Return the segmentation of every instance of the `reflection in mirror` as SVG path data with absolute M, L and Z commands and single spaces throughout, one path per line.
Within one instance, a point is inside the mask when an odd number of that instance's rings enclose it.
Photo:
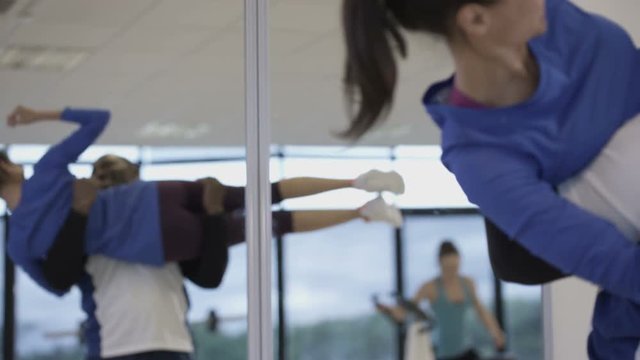
M 13 211 L 8 212 L 2 200 L 1 213 L 11 213 L 11 222 L 2 216 L 0 229 L 9 225 L 8 254 L 16 263 L 15 292 L 2 288 L 16 304 L 1 303 L 8 313 L 15 311 L 15 324 L 9 317 L 1 321 L 8 342 L 2 348 L 4 359 L 127 359 L 144 354 L 149 359 L 246 359 L 246 250 L 241 237 L 228 244 L 225 194 L 246 184 L 244 159 L 243 3 L 230 0 L 200 0 L 187 3 L 175 0 L 149 0 L 117 1 L 53 0 L 49 1 L 12 1 L 0 7 L 0 113 L 9 114 L 21 104 L 0 133 L 0 143 L 7 144 L 8 161 L 1 157 L 0 193 Z M 234 224 L 241 235 L 244 225 L 240 216 Z M 74 183 L 74 178 L 92 179 Z
M 322 358 L 387 359 L 413 359 L 446 358 L 473 350 L 480 356 L 540 360 L 543 352 L 540 288 L 505 284 L 495 280 L 488 255 L 483 217 L 467 198 L 454 177 L 441 163 L 440 130 L 427 117 L 420 99 L 429 84 L 452 73 L 453 66 L 445 41 L 421 34 L 406 34 L 411 56 L 398 62 L 397 87 L 387 121 L 368 132 L 353 144 L 336 135 L 347 128 L 349 109 L 344 96 L 344 60 L 346 56 L 341 20 L 343 1 L 300 1 L 286 0 L 271 3 L 270 40 L 272 144 L 275 150 L 273 160 L 280 163 L 280 179 L 298 176 L 352 179 L 371 169 L 398 172 L 403 179 L 405 189 L 401 195 L 383 191 L 382 197 L 389 206 L 400 210 L 404 220 L 401 228 L 359 220 L 323 230 L 276 237 L 273 293 L 278 295 L 275 346 L 278 359 Z M 350 189 L 342 189 L 311 197 L 287 200 L 277 209 L 310 211 L 345 209 L 366 203 L 379 195 Z M 445 272 L 438 257 L 439 245 L 448 238 L 454 243 L 459 254 L 459 271 Z M 367 2 L 352 1 L 353 6 L 366 6 Z

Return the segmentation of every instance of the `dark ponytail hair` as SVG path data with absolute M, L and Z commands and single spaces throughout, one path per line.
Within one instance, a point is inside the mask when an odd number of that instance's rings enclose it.
M 449 240 L 445 240 L 441 243 L 438 255 L 438 259 L 440 260 L 444 257 L 450 255 L 457 255 L 459 256 L 460 254 L 457 248 L 453 243 L 453 242 Z
M 460 8 L 467 3 L 491 4 L 497 0 L 343 0 L 343 31 L 346 44 L 347 56 L 344 73 L 345 93 L 350 120 L 350 127 L 340 135 L 346 138 L 358 139 L 374 126 L 385 120 L 391 107 L 397 81 L 396 51 L 404 58 L 407 54 L 407 44 L 400 31 L 400 26 L 408 30 L 426 32 L 446 36 L 450 33 L 452 19 Z
M 381 0 L 345 0 L 343 4 L 343 18 L 344 34 L 347 46 L 347 59 L 344 76 L 345 86 L 345 96 L 347 101 L 351 123 L 350 128 L 343 133 L 344 137 L 355 139 L 360 137 L 388 112 L 394 93 L 397 76 L 397 70 L 394 53 L 392 46 L 395 45 L 402 56 L 406 56 L 406 41 L 400 33 L 398 27 Z M 388 41 L 393 40 L 393 45 Z

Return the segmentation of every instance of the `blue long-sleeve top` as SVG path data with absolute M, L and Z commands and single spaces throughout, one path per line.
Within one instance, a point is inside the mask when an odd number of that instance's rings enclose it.
M 640 303 L 640 248 L 627 239 L 610 223 L 559 197 L 554 190 L 557 185 L 578 173 L 592 161 L 619 127 L 640 111 L 640 55 L 627 33 L 617 25 L 599 16 L 587 13 L 566 0 L 547 0 L 548 32 L 530 41 L 529 46 L 540 67 L 540 80 L 536 93 L 528 100 L 515 106 L 491 109 L 471 109 L 448 106 L 446 100 L 452 84 L 452 78 L 433 85 L 426 93 L 423 100 L 429 113 L 442 130 L 443 163 L 454 174 L 470 201 L 478 205 L 482 213 L 496 223 L 500 228 L 534 254 L 554 265 L 563 271 L 592 281 L 613 294 Z
M 60 143 L 50 148 L 34 167 L 34 174 L 23 183 L 20 202 L 11 215 L 9 233 L 8 252 L 13 261 L 18 265 L 37 283 L 45 289 L 58 295 L 64 294 L 49 285 L 43 275 L 41 265 L 70 211 L 72 206 L 74 177 L 69 171 L 68 166 L 77 160 L 81 153 L 96 140 L 103 131 L 110 118 L 110 112 L 101 110 L 83 110 L 66 108 L 61 115 L 62 120 L 79 124 L 80 128 Z M 98 195 L 89 215 L 85 239 L 85 252 L 90 255 L 98 253 L 120 259 L 156 265 L 162 264 L 164 255 L 161 244 L 157 191 L 155 183 L 139 181 L 131 185 L 122 186 L 102 191 Z

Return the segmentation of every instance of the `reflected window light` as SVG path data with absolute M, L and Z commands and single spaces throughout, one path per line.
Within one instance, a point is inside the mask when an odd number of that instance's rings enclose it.
M 439 160 L 441 151 L 439 146 L 400 146 L 392 150 L 387 147 L 351 147 L 286 146 L 278 148 L 286 157 L 282 158 L 275 156 L 271 159 L 271 181 L 299 176 L 309 176 L 350 179 L 374 168 L 386 171 L 393 169 L 401 173 L 405 179 L 407 192 L 403 195 L 389 199 L 404 208 L 415 208 L 472 207 L 452 174 L 447 171 Z M 228 185 L 241 186 L 246 185 L 245 164 L 236 158 L 245 156 L 243 148 L 217 147 L 152 147 L 141 150 L 135 146 L 109 146 L 97 145 L 89 148 L 80 158 L 81 162 L 92 162 L 106 153 L 114 153 L 135 162 L 142 160 L 146 162 L 175 162 L 171 164 L 161 164 L 142 166 L 142 178 L 148 180 L 172 179 L 181 180 L 193 180 L 212 175 Z M 284 206 L 291 209 L 317 208 L 321 209 L 358 207 L 371 198 L 370 194 L 351 190 L 343 190 L 315 196 L 287 201 Z M 33 164 L 47 151 L 48 145 L 16 145 L 9 148 L 9 155 L 18 163 Z M 79 177 L 90 177 L 89 169 L 79 167 L 72 171 Z M 207 159 L 222 159 L 218 162 L 188 163 Z M 392 153 L 398 158 L 394 161 L 389 160 Z M 26 177 L 30 176 L 32 171 L 26 171 Z M 224 161 L 227 157 L 235 160 Z
M 245 158 L 246 152 L 243 147 L 146 147 L 142 149 L 142 156 L 145 163 L 179 161 L 184 162 L 188 161 L 215 160 L 221 160 L 230 159 L 235 160 Z
M 108 154 L 112 154 L 120 156 L 125 158 L 134 163 L 140 161 L 140 152 L 138 146 L 124 146 L 116 145 L 112 146 L 106 145 L 93 145 L 88 148 L 85 152 L 83 152 L 79 159 L 79 162 L 92 163 L 99 159 L 102 156 Z
M 73 176 L 74 175 L 77 178 L 87 178 L 91 177 L 93 169 L 91 165 L 87 164 L 73 164 L 69 166 L 69 170 Z
M 12 161 L 16 163 L 27 164 L 34 164 L 45 154 L 49 147 L 48 145 L 23 144 L 25 145 L 12 145 L 9 147 L 7 152 L 9 157 Z
M 242 186 L 246 185 L 246 166 L 244 161 L 231 161 L 227 162 L 195 163 L 176 164 L 146 165 L 141 168 L 141 179 L 149 181 L 166 180 L 187 180 L 191 181 L 206 177 L 215 177 L 225 185 L 236 186 Z
M 453 174 L 448 171 L 437 158 L 426 158 L 422 159 L 405 159 L 397 160 L 394 164 L 394 168 L 404 177 L 406 190 L 405 194 L 397 198 L 397 204 L 405 208 L 461 208 L 476 207 L 468 201 L 468 199 L 460 187 Z
M 113 154 L 124 157 L 134 162 L 139 161 L 139 151 L 137 146 L 115 146 L 93 145 L 83 152 L 79 158 L 78 162 L 91 163 L 95 161 L 100 157 L 106 154 Z M 50 147 L 49 145 L 13 145 L 8 148 L 8 154 L 13 162 L 25 164 L 34 164 L 42 158 Z
M 26 179 L 30 178 L 33 174 L 33 165 L 23 165 L 24 174 L 25 178 Z
M 390 159 L 392 152 L 390 147 L 373 147 L 360 146 L 356 147 L 342 146 L 343 147 L 335 146 L 283 146 L 281 149 L 284 156 L 294 158 L 298 157 L 317 158 L 371 158 Z
M 399 146 L 394 149 L 394 154 L 398 159 L 409 158 L 420 158 L 439 159 L 442 153 L 441 147 L 436 145 L 425 145 L 427 146 L 419 145 L 410 146 L 408 145 L 402 145 L 404 146 Z

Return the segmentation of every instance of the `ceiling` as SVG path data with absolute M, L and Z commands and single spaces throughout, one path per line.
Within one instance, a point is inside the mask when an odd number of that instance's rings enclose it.
M 11 46 L 37 46 L 78 50 L 89 54 L 77 67 L 66 71 L 51 71 L 28 69 L 0 69 L 0 114 L 8 113 L 17 103 L 40 108 L 58 108 L 66 105 L 110 108 L 114 114 L 111 125 L 99 142 L 106 144 L 179 145 L 209 145 L 230 146 L 243 144 L 243 65 L 243 0 L 18 0 L 8 13 L 0 16 L 0 48 Z M 346 119 L 341 90 L 343 50 L 339 24 L 339 0 L 271 0 L 270 24 L 272 135 L 275 144 L 328 145 L 342 144 L 333 134 L 345 127 Z M 450 61 L 442 43 L 433 38 L 412 36 L 410 40 L 411 60 L 403 62 L 397 100 L 388 124 L 362 141 L 370 145 L 421 144 L 438 144 L 438 133 L 423 112 L 419 99 L 427 84 L 451 73 Z M 583 0 L 575 2 L 614 18 L 640 39 L 640 24 L 636 20 L 639 6 L 635 0 Z M 51 143 L 70 131 L 72 127 L 55 124 L 42 124 L 20 129 L 0 128 L 0 143 Z

